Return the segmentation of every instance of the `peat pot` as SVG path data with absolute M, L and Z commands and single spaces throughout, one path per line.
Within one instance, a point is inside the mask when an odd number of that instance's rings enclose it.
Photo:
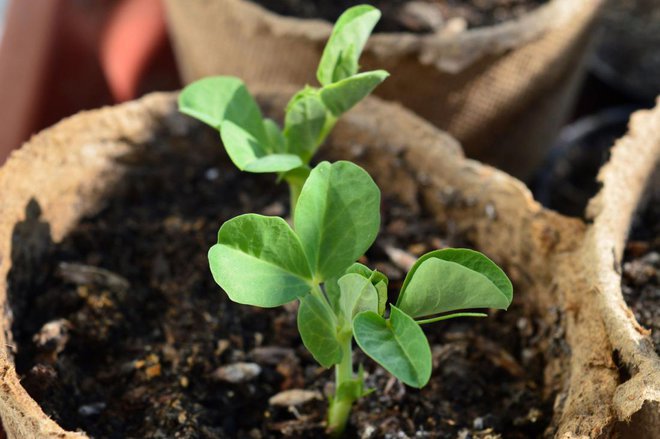
M 2 309 L 0 340 L 0 417 L 8 438 L 147 437 L 268 437 L 282 433 L 300 437 L 320 437 L 325 409 L 321 395 L 332 374 L 319 368 L 300 345 L 295 326 L 295 305 L 266 310 L 231 304 L 211 281 L 205 255 L 222 220 L 247 210 L 286 216 L 286 198 L 270 178 L 241 174 L 230 165 L 214 131 L 176 112 L 176 94 L 154 94 L 126 104 L 78 114 L 36 135 L 0 169 L 0 302 Z M 434 373 L 428 388 L 420 391 L 400 386 L 371 361 L 364 361 L 368 383 L 379 389 L 355 406 L 349 434 L 378 437 L 386 433 L 432 431 L 455 436 L 459 430 L 488 431 L 508 437 L 598 438 L 616 435 L 651 437 L 659 431 L 660 363 L 647 329 L 640 326 L 622 298 L 620 263 L 630 221 L 660 154 L 660 108 L 634 113 L 628 132 L 613 148 L 611 160 L 600 172 L 601 192 L 590 202 L 588 223 L 541 208 L 522 183 L 503 172 L 465 158 L 456 140 L 399 106 L 370 97 L 341 119 L 320 154 L 324 160 L 350 159 L 368 170 L 383 192 L 383 237 L 366 256 L 390 275 L 395 290 L 400 266 L 421 248 L 459 241 L 483 251 L 500 264 L 513 280 L 516 297 L 510 310 L 482 319 L 450 321 L 427 329 L 434 353 Z M 291 92 L 271 89 L 255 93 L 266 115 L 278 119 Z M 282 408 L 282 390 L 309 389 L 303 401 L 287 401 L 295 408 Z
M 391 75 L 374 93 L 386 99 L 400 102 L 458 139 L 469 157 L 490 163 L 520 178 L 528 178 L 539 163 L 570 110 L 583 74 L 583 66 L 590 48 L 601 0 L 552 0 L 520 18 L 497 25 L 452 32 L 445 29 L 429 34 L 397 33 L 379 33 L 371 36 L 361 60 L 363 70 L 386 69 Z M 248 0 L 166 0 L 168 22 L 180 72 L 186 84 L 205 76 L 221 74 L 239 76 L 250 86 L 260 83 L 277 84 L 316 84 L 315 73 L 322 49 L 331 31 L 331 24 L 322 20 L 292 18 L 278 15 Z

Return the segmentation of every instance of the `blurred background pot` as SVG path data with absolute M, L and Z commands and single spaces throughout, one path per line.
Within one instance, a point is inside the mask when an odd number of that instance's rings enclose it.
M 518 19 L 491 26 L 453 32 L 443 29 L 431 34 L 383 33 L 372 35 L 361 61 L 364 70 L 383 68 L 393 75 L 375 91 L 380 97 L 400 102 L 458 139 L 469 156 L 494 165 L 524 179 L 528 177 L 543 157 L 555 134 L 568 115 L 583 74 L 583 66 L 594 32 L 594 27 L 602 1 L 552 0 Z M 168 23 L 181 75 L 186 83 L 208 75 L 225 74 L 239 76 L 250 85 L 261 84 L 315 84 L 315 70 L 323 46 L 332 26 L 323 20 L 284 17 L 246 0 L 166 0 Z
M 602 16 L 602 25 L 603 31 L 590 64 L 595 73 L 611 86 L 641 100 L 652 101 L 660 92 L 660 0 L 609 0 Z

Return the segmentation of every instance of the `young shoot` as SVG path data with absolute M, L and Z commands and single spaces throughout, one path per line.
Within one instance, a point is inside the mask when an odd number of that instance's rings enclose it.
M 261 307 L 276 307 L 295 300 L 299 301 L 297 324 L 304 345 L 323 367 L 335 367 L 335 388 L 330 400 L 327 423 L 330 435 L 340 436 L 344 430 L 354 402 L 371 391 L 365 387 L 362 365 L 356 371 L 353 362 L 353 338 L 364 353 L 407 385 L 420 388 L 430 380 L 432 362 L 429 344 L 420 325 L 456 317 L 487 315 L 469 310 L 491 308 L 506 309 L 512 301 L 512 285 L 503 271 L 484 255 L 468 249 L 448 249 L 433 251 L 421 257 L 407 275 L 395 304 L 388 305 L 388 280 L 385 275 L 356 262 L 373 244 L 380 226 L 380 191 L 366 171 L 351 162 L 322 163 L 311 169 L 310 161 L 341 115 L 365 97 L 389 75 L 384 70 L 358 73 L 358 59 L 369 35 L 380 17 L 380 11 L 364 5 L 348 9 L 338 20 L 323 53 L 317 72 L 320 87 L 304 87 L 287 104 L 283 130 L 272 119 L 264 119 L 256 102 L 240 79 L 222 76 L 203 79 L 186 87 L 179 97 L 180 110 L 216 128 L 231 160 L 241 170 L 258 173 L 275 173 L 290 185 L 293 227 L 280 217 L 245 214 L 225 222 L 219 230 L 217 243 L 209 251 L 210 269 L 215 280 L 234 302 Z
M 210 267 L 214 278 L 234 302 L 261 307 L 274 307 L 299 299 L 297 322 L 303 344 L 323 367 L 335 367 L 335 391 L 330 400 L 327 423 L 329 432 L 336 437 L 344 431 L 353 402 L 371 391 L 365 387 L 362 366 L 356 373 L 353 363 L 353 338 L 364 353 L 404 383 L 420 389 L 430 380 L 432 366 L 431 349 L 420 325 L 456 317 L 487 315 L 463 310 L 486 308 L 506 309 L 512 301 L 512 284 L 502 270 L 483 254 L 467 249 L 445 249 L 430 252 L 419 258 L 406 277 L 396 304 L 387 306 L 388 279 L 385 275 L 355 262 L 374 242 L 380 226 L 380 191 L 366 171 L 351 162 L 341 161 L 334 163 L 322 162 L 312 170 L 301 191 L 293 218 L 293 228 L 281 218 L 250 214 L 241 215 L 224 223 L 218 232 L 218 243 L 209 250 Z
M 307 86 L 293 96 L 287 105 L 283 130 L 272 119 L 264 118 L 256 102 L 240 79 L 228 76 L 208 77 L 195 82 L 184 88 L 179 98 L 179 110 L 202 121 L 219 130 L 222 141 L 231 160 L 240 170 L 257 173 L 275 173 L 289 184 L 292 212 L 310 169 L 309 164 L 310 160 L 331 131 L 339 117 L 368 95 L 388 76 L 387 72 L 380 70 L 359 73 L 358 59 L 370 34 L 381 15 L 376 8 L 366 5 L 351 7 L 338 19 L 322 55 L 317 71 L 319 88 Z

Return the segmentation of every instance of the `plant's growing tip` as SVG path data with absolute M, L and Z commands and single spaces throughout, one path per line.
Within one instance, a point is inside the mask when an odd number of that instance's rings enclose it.
M 502 270 L 481 253 L 465 249 L 448 249 L 433 251 L 421 257 L 407 274 L 395 305 L 388 305 L 388 277 L 356 262 L 375 241 L 380 225 L 380 190 L 366 171 L 351 162 L 322 162 L 312 169 L 309 163 L 340 115 L 355 105 L 388 76 L 384 71 L 358 73 L 358 58 L 381 13 L 369 6 L 357 6 L 346 11 L 338 20 L 322 56 L 317 73 L 320 88 L 305 87 L 292 98 L 287 106 L 283 130 L 272 120 L 263 118 L 258 106 L 241 81 L 230 77 L 206 78 L 187 87 L 180 96 L 180 109 L 218 129 L 229 156 L 238 168 L 250 172 L 273 172 L 290 183 L 293 227 L 282 218 L 250 214 L 241 215 L 224 223 L 219 230 L 217 243 L 208 251 L 212 276 L 234 302 L 261 307 L 273 307 L 299 300 L 297 322 L 303 344 L 323 367 L 335 366 L 335 388 L 328 411 L 328 431 L 337 436 L 343 432 L 353 403 L 371 391 L 365 387 L 363 366 L 355 372 L 353 362 L 353 338 L 367 355 L 407 385 L 420 388 L 430 380 L 432 366 L 430 346 L 420 325 L 456 317 L 487 315 L 482 312 L 462 311 L 489 308 L 506 309 L 512 301 L 512 284 Z

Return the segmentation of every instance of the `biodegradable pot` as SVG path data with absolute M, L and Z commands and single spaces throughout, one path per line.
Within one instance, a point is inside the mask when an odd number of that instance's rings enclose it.
M 660 154 L 660 107 L 633 115 L 629 134 L 616 143 L 610 163 L 600 173 L 603 189 L 590 205 L 590 224 L 543 209 L 521 182 L 498 170 L 465 158 L 457 141 L 397 105 L 370 98 L 348 113 L 338 124 L 324 153 L 329 159 L 350 159 L 367 168 L 384 192 L 396 195 L 413 207 L 422 203 L 438 220 L 467 235 L 474 244 L 501 264 L 510 275 L 525 307 L 543 317 L 551 330 L 537 341 L 546 355 L 544 392 L 556 396 L 552 424 L 547 431 L 563 438 L 609 437 L 615 430 L 649 438 L 660 426 L 657 414 L 660 402 L 660 362 L 645 330 L 638 325 L 622 298 L 618 266 L 632 214 Z M 119 185 L 126 170 L 121 158 L 134 155 L 159 129 L 180 135 L 197 123 L 177 113 L 175 94 L 155 94 L 130 103 L 76 115 L 35 136 L 0 169 L 0 189 L 3 201 L 0 210 L 0 303 L 4 310 L 0 340 L 0 416 L 8 438 L 87 438 L 84 433 L 66 432 L 49 419 L 22 387 L 14 368 L 12 352 L 12 314 L 7 295 L 12 251 L 30 251 L 29 259 L 37 265 L 43 248 L 36 233 L 24 241 L 13 239 L 18 224 L 36 214 L 28 208 L 36 202 L 41 207 L 40 218 L 55 242 L 62 240 L 84 216 L 97 212 L 114 186 Z M 282 117 L 271 108 L 281 109 L 291 92 L 259 91 L 257 97 L 268 116 Z M 551 341 L 564 337 L 569 349 L 556 351 Z
M 583 73 L 583 63 L 589 50 L 595 23 L 602 1 L 553 0 L 520 19 L 495 26 L 478 28 L 453 34 L 436 34 L 384 33 L 371 36 L 361 60 L 363 70 L 386 69 L 392 76 L 376 89 L 376 95 L 403 104 L 458 139 L 469 156 L 494 165 L 520 178 L 530 177 L 570 110 Z M 205 76 L 221 74 L 238 76 L 249 84 L 316 84 L 315 73 L 322 49 L 331 31 L 331 25 L 324 21 L 279 16 L 247 0 L 167 0 L 166 4 L 171 37 L 183 79 L 187 83 Z

